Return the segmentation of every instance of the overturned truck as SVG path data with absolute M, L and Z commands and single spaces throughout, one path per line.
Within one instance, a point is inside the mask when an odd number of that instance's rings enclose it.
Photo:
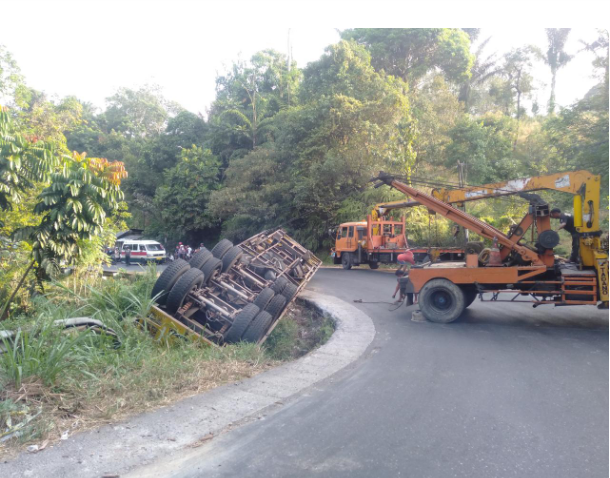
M 179 259 L 173 262 L 164 270 L 153 287 L 152 296 L 158 302 L 147 322 L 160 335 L 169 330 L 171 334 L 190 335 L 206 342 L 221 345 L 227 343 L 245 342 L 262 343 L 271 332 L 286 310 L 288 305 L 312 277 L 322 263 L 318 258 L 287 235 L 285 231 L 280 229 L 260 233 L 237 245 L 233 245 L 228 239 L 222 239 L 212 250 L 203 249 L 196 253 L 189 262 Z

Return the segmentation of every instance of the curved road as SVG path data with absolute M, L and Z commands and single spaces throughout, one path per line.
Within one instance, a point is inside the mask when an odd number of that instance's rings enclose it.
M 476 301 L 457 323 L 442 325 L 410 321 L 413 306 L 390 312 L 388 304 L 355 304 L 373 318 L 377 335 L 364 356 L 352 365 L 259 420 L 229 431 L 209 442 L 175 468 L 169 476 L 192 477 L 418 477 L 608 477 L 608 313 L 589 306 L 574 308 L 533 307 L 523 304 L 489 304 Z M 352 302 L 353 298 L 368 301 L 390 300 L 396 283 L 393 275 L 379 271 L 324 269 L 318 272 L 308 288 Z

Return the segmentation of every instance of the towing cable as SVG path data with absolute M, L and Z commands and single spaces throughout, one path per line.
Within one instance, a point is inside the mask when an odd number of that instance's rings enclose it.
M 402 300 L 394 301 L 395 302 L 381 301 L 364 301 L 361 299 L 354 299 L 353 301 L 354 303 L 371 304 L 388 304 L 392 306 L 397 306 L 394 308 L 387 309 L 390 311 L 394 311 L 400 308 L 403 304 L 405 300 L 404 297 Z

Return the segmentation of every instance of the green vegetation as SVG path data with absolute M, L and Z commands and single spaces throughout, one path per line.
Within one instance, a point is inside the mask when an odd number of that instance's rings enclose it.
M 547 29 L 548 47 L 521 45 L 502 55 L 489 50 L 489 38 L 479 38 L 479 29 L 366 29 L 343 30 L 340 43 L 330 45 L 320 59 L 301 69 L 279 52 L 266 49 L 235 63 L 217 77 L 216 97 L 206 118 L 187 111 L 164 97 L 157 87 L 122 88 L 109 98 L 103 112 L 72 97 L 54 102 L 27 86 L 15 60 L 5 49 L 0 50 L 0 91 L 12 100 L 8 113 L 22 138 L 37 137 L 40 151 L 46 145 L 123 163 L 130 176 L 121 182 L 131 216 L 122 218 L 172 248 L 177 240 L 211 243 L 223 235 L 237 241 L 263 229 L 281 225 L 305 245 L 315 250 L 326 250 L 331 243 L 327 230 L 345 220 L 359 219 L 378 201 L 398 198 L 388 189 L 370 190 L 368 180 L 380 170 L 428 180 L 456 182 L 460 166 L 469 185 L 560 171 L 587 168 L 603 177 L 602 190 L 608 186 L 608 34 L 604 31 L 585 49 L 595 54 L 591 72 L 599 77 L 599 84 L 573 105 L 558 109 L 555 98 L 555 85 L 569 61 L 580 52 L 566 51 L 566 41 L 573 33 L 568 29 Z M 451 226 L 424 213 L 409 213 L 410 240 L 421 245 L 452 243 Z M 525 201 L 510 199 L 467 206 L 469 210 L 498 224 L 518 220 Z M 535 62 L 546 64 L 553 78 L 548 103 L 540 106 L 533 98 L 540 81 L 532 75 Z M 17 229 L 37 223 L 35 211 L 19 220 L 14 212 L 4 210 L 2 235 L 9 238 Z M 25 194 L 15 210 L 34 205 L 43 185 Z M 550 195 L 555 205 L 569 210 L 569 198 Z
M 156 268 L 150 267 L 142 274 L 105 280 L 98 278 L 75 288 L 69 278 L 60 283 L 47 284 L 46 295 L 35 298 L 28 314 L 12 318 L 3 324 L 6 330 L 17 331 L 14 338 L 0 340 L 7 353 L 0 354 L 0 433 L 5 434 L 19 431 L 20 442 L 27 442 L 42 437 L 56 438 L 77 419 L 79 430 L 94 426 L 227 383 L 245 378 L 264 370 L 281 361 L 298 357 L 327 340 L 333 329 L 331 322 L 307 310 L 293 309 L 272 334 L 263 347 L 245 343 L 221 347 L 204 347 L 193 342 L 160 343 L 136 324 L 136 320 L 146 315 L 152 303 L 150 295 L 156 276 Z M 116 332 L 116 337 L 107 333 L 95 333 L 89 330 L 68 332 L 53 324 L 56 320 L 86 315 L 99 320 Z M 34 419 L 28 420 L 38 412 L 42 412 Z M 15 427 L 22 422 L 23 428 Z

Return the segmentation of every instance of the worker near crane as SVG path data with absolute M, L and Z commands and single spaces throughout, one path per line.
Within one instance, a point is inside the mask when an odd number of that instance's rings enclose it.
M 572 215 L 562 213 L 559 208 L 553 208 L 550 212 L 550 217 L 554 219 L 559 219 L 560 223 L 559 230 L 562 229 L 571 234 L 572 238 L 572 249 L 569 261 L 573 263 L 577 263 L 579 254 L 579 235 L 575 227 L 574 223 L 574 219 Z
M 415 264 L 414 255 L 411 250 L 407 250 L 406 252 L 398 255 L 397 260 L 400 265 L 399 269 L 397 270 L 395 274 L 397 278 L 397 285 L 392 298 L 395 298 L 397 293 L 400 291 L 400 296 L 396 303 L 403 302 L 406 296 L 408 300 L 407 305 L 412 305 L 414 302 L 414 294 L 410 294 L 406 292 L 406 286 L 408 279 L 408 273 L 411 266 Z

